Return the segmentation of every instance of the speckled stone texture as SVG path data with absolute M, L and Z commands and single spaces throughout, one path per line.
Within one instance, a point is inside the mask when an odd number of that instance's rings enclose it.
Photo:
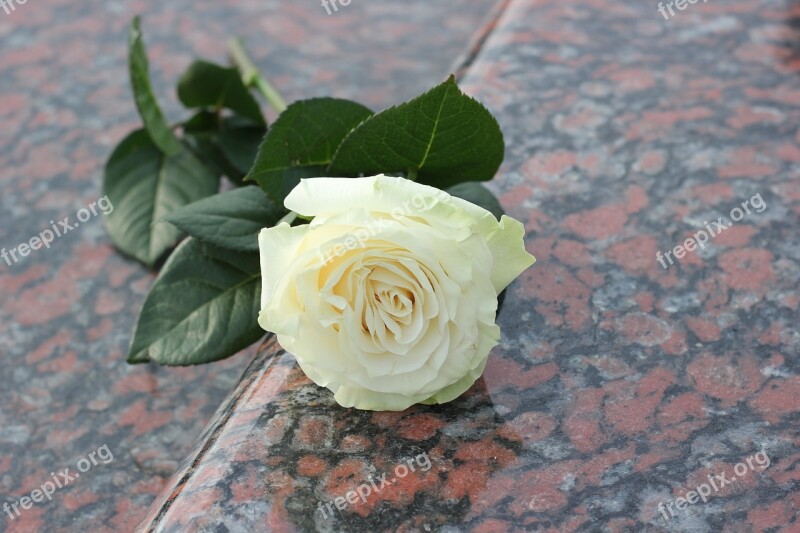
M 318 1 L 102 1 L 30 0 L 8 16 L 0 7 L 0 246 L 9 249 L 50 227 L 49 220 L 75 219 L 76 211 L 99 198 L 102 167 L 113 146 L 138 123 L 126 73 L 127 26 L 134 14 L 142 14 L 156 90 L 171 120 L 183 116 L 173 92 L 179 75 L 195 56 L 224 62 L 226 39 L 237 34 L 244 37 L 257 63 L 289 99 L 326 95 L 357 99 L 379 109 L 410 97 L 447 78 L 452 61 L 467 47 L 493 7 L 493 0 L 374 2 L 358 0 L 329 17 Z M 231 390 L 254 355 L 255 349 L 222 363 L 191 370 L 126 365 L 124 357 L 139 307 L 153 279 L 150 272 L 112 250 L 100 218 L 94 218 L 11 267 L 0 259 L 0 505 L 14 503 L 68 467 L 73 475 L 78 461 L 106 443 L 115 460 L 99 464 L 14 520 L 0 510 L 0 531 L 132 531 Z
M 485 375 L 465 396 L 445 406 L 413 408 L 401 413 L 357 412 L 336 407 L 330 393 L 311 384 L 278 346 L 269 342 L 152 509 L 142 529 L 165 531 L 475 531 L 484 533 L 514 531 L 799 531 L 800 485 L 798 335 L 800 176 L 799 4 L 782 0 L 697 3 L 665 22 L 654 3 L 617 0 L 513 0 L 466 73 L 465 88 L 496 112 L 507 136 L 508 158 L 494 187 L 510 214 L 526 222 L 528 248 L 540 261 L 510 287 L 499 319 L 505 338 L 492 354 Z M 667 250 L 759 193 L 765 205 L 665 270 L 656 262 L 656 252 Z M 396 482 L 330 516 L 324 505 L 383 474 Z M 674 500 L 713 480 L 719 490 L 679 511 Z M 397 479 L 398 466 L 424 452 L 432 466 Z

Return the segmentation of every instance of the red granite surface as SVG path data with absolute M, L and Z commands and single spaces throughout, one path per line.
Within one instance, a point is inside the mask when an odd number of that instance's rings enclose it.
M 182 117 L 173 89 L 179 75 L 195 56 L 223 62 L 227 37 L 244 36 L 257 62 L 289 99 L 328 95 L 358 99 L 378 108 L 409 98 L 446 78 L 453 60 L 464 50 L 495 3 L 491 0 L 473 1 L 380 3 L 356 0 L 330 17 L 318 2 L 149 1 L 112 2 L 102 1 L 30 0 L 8 15 L 0 8 L 0 247 L 11 248 L 50 227 L 49 221 L 71 217 L 99 197 L 102 167 L 114 144 L 138 123 L 126 73 L 126 28 L 134 14 L 142 14 L 155 85 L 170 119 Z M 126 365 L 124 359 L 136 315 L 154 276 L 141 266 L 118 255 L 109 244 L 100 218 L 94 218 L 11 267 L 0 259 L 0 504 L 14 504 L 66 468 L 74 475 L 78 461 L 106 444 L 114 459 L 97 465 L 14 519 L 0 510 L 0 531 L 132 531 L 145 516 L 146 511 L 252 359 L 255 349 L 212 367 L 177 369 Z
M 287 353 L 268 343 L 150 511 L 141 530 L 402 531 L 778 531 L 799 532 L 800 480 L 800 395 L 798 315 L 800 196 L 798 4 L 783 0 L 691 3 L 666 22 L 653 3 L 618 0 L 513 0 L 465 73 L 465 86 L 496 113 L 507 136 L 508 158 L 494 187 L 510 214 L 526 222 L 528 248 L 540 261 L 509 289 L 499 319 L 505 338 L 492 354 L 484 377 L 462 398 L 444 406 L 416 407 L 401 413 L 358 412 L 337 407 L 328 392 L 307 381 Z M 670 249 L 756 194 L 767 207 L 722 230 L 703 250 L 691 252 L 665 270 L 656 262 L 656 252 Z M 384 474 L 392 483 L 338 510 L 324 507 Z M 677 499 L 712 481 L 717 489 L 708 498 L 676 511 Z M 401 477 L 398 466 L 424 453 L 431 464 Z

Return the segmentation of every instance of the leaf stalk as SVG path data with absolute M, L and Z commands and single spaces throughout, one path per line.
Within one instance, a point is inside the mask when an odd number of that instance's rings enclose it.
M 278 113 L 282 113 L 287 108 L 287 104 L 281 95 L 274 86 L 270 83 L 266 77 L 262 75 L 249 56 L 245 48 L 241 38 L 233 38 L 228 43 L 228 51 L 234 63 L 241 71 L 243 80 L 246 86 L 251 87 L 255 87 Z

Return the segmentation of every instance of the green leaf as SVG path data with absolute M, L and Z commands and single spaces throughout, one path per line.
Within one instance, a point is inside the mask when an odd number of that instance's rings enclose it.
M 212 112 L 202 111 L 183 124 L 183 140 L 203 162 L 219 176 L 226 176 L 237 184 L 242 181 L 244 173 L 231 162 L 219 146 L 219 140 L 220 118 Z
M 465 182 L 446 189 L 447 193 L 477 205 L 489 211 L 499 220 L 505 212 L 495 195 L 479 183 L 473 182 Z
M 266 132 L 266 127 L 257 126 L 247 119 L 243 119 L 237 116 L 222 118 L 211 112 L 201 111 L 183 125 L 184 139 L 200 158 L 220 175 L 225 175 L 238 185 L 242 185 L 243 178 L 254 162 L 260 144 Z
M 258 187 L 248 186 L 213 196 L 186 206 L 167 216 L 165 220 L 191 236 L 221 248 L 239 251 L 257 252 L 259 249 L 257 235 L 262 228 L 274 226 L 288 211 L 282 206 L 273 204 Z
M 223 108 L 229 109 L 255 122 L 256 125 L 266 126 L 259 104 L 246 87 L 237 68 L 227 68 L 205 61 L 199 60 L 194 62 L 182 76 L 178 85 L 178 98 L 187 108 L 209 108 L 216 110 Z
M 260 145 L 263 141 L 267 131 L 265 127 L 254 126 L 241 120 L 237 117 L 224 118 L 218 138 L 218 143 L 221 150 L 239 171 L 242 176 L 246 175 L 256 159 Z
M 274 202 L 282 204 L 286 196 L 303 178 L 323 176 L 338 146 L 350 131 L 373 113 L 365 107 L 352 101 L 329 98 L 321 98 L 296 102 L 288 107 L 271 127 L 261 146 L 255 163 L 246 179 L 256 181 Z
M 129 34 L 129 72 L 135 101 L 146 130 L 157 147 L 166 154 L 173 155 L 177 153 L 182 149 L 182 145 L 167 123 L 153 93 L 149 75 L 148 61 L 140 27 L 140 18 L 136 17 L 133 21 Z
M 496 120 L 483 105 L 461 92 L 452 76 L 444 83 L 408 102 L 376 114 L 350 133 L 338 149 L 330 166 L 330 174 L 343 176 L 401 172 L 417 176 L 416 181 L 440 188 L 445 188 L 464 181 L 485 181 L 493 178 L 504 158 L 504 143 L 502 133 Z
M 122 251 L 152 267 L 180 236 L 179 231 L 169 225 L 153 223 L 178 208 L 216 193 L 219 187 L 219 178 L 212 173 L 186 148 L 181 144 L 178 152 L 171 156 L 162 153 L 145 130 L 141 129 L 133 132 L 118 145 L 107 162 L 104 175 L 103 190 L 115 208 L 106 219 L 109 234 L 114 242 Z
M 152 361 L 165 365 L 180 366 L 207 363 L 228 357 L 254 343 L 265 334 L 257 322 L 260 305 L 261 281 L 259 258 L 258 253 L 241 253 L 218 249 L 190 237 L 179 246 L 164 266 L 146 299 L 135 329 L 128 357 L 128 363 L 141 363 Z

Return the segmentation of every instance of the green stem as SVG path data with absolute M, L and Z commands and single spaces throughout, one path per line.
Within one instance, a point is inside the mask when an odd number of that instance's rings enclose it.
M 298 218 L 298 214 L 294 212 L 290 212 L 286 215 L 280 220 L 279 219 L 278 223 L 274 225 L 276 226 L 284 222 L 288 223 L 291 227 L 297 219 Z
M 283 112 L 287 107 L 285 100 L 270 82 L 261 74 L 248 55 L 241 38 L 234 38 L 229 41 L 228 46 L 229 53 L 233 61 L 242 73 L 244 83 L 249 87 L 255 87 L 266 99 L 273 108 L 279 113 Z
M 417 179 L 418 169 L 414 168 L 410 168 L 408 172 L 406 177 L 410 180 L 415 182 Z

